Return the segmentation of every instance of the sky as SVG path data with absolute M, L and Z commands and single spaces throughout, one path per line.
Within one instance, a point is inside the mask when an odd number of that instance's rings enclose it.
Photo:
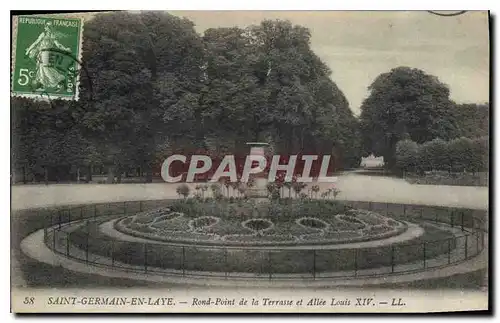
M 451 99 L 460 103 L 484 103 L 489 101 L 489 43 L 488 18 L 486 12 L 467 12 L 462 15 L 451 17 L 441 17 L 425 11 L 349 11 L 175 11 L 171 14 L 188 18 L 196 24 L 196 29 L 201 35 L 207 28 L 242 26 L 258 24 L 265 19 L 288 19 L 293 23 L 309 28 L 311 32 L 311 48 L 332 70 L 331 78 L 336 83 L 346 96 L 354 113 L 359 114 L 361 103 L 369 93 L 367 88 L 377 76 L 399 66 L 407 66 L 421 69 L 438 77 L 441 81 L 449 86 Z

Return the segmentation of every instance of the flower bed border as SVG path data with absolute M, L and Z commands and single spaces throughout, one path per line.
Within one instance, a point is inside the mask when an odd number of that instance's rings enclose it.
M 208 228 L 213 226 L 217 224 L 221 219 L 222 218 L 218 217 L 207 215 L 209 216 L 202 216 L 194 218 L 188 221 L 188 226 L 190 227 L 190 231 L 187 232 L 196 233 L 201 233 L 200 230 L 204 228 Z M 212 223 L 201 227 L 196 227 L 194 224 L 195 220 L 196 221 L 202 219 L 215 219 L 215 222 Z M 216 235 L 218 234 L 214 234 L 212 235 Z M 212 234 L 207 234 L 210 235 Z

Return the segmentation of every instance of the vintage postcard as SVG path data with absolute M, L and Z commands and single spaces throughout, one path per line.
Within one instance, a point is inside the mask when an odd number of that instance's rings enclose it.
M 105 312 L 216 313 L 377 313 L 483 311 L 489 310 L 489 195 L 490 109 L 489 14 L 485 11 L 378 11 L 120 11 L 13 15 L 11 90 L 11 311 L 17 313 Z

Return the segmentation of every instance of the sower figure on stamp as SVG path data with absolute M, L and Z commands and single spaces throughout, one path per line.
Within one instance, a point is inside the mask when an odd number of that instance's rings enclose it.
M 39 36 L 35 42 L 27 49 L 25 54 L 31 59 L 36 62 L 36 75 L 33 81 L 33 85 L 35 90 L 39 89 L 44 90 L 51 88 L 55 88 L 57 92 L 62 89 L 65 81 L 65 76 L 63 72 L 56 68 L 56 64 L 53 50 L 56 49 L 66 52 L 71 52 L 71 49 L 62 45 L 58 40 L 58 38 L 64 37 L 64 34 L 53 30 L 51 22 L 48 22 L 45 27 L 43 32 Z

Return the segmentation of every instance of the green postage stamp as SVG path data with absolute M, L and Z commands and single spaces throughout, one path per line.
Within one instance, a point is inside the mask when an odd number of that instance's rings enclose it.
M 20 16 L 14 17 L 13 54 L 13 59 L 11 86 L 11 95 L 35 98 L 77 100 L 82 38 L 83 20 L 79 18 L 57 18 L 34 16 Z

